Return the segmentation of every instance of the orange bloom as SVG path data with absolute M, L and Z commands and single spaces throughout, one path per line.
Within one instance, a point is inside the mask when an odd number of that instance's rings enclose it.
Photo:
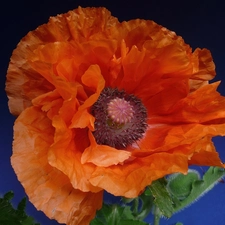
M 137 19 L 121 23 L 104 8 L 80 8 L 51 18 L 49 22 L 28 33 L 20 42 L 12 55 L 8 70 L 6 88 L 9 99 L 9 107 L 12 114 L 18 115 L 14 128 L 13 153 L 11 163 L 31 202 L 48 216 L 62 223 L 81 225 L 87 225 L 101 207 L 103 189 L 116 196 L 135 197 L 151 182 L 168 174 L 177 172 L 186 173 L 189 165 L 223 166 L 211 140 L 214 135 L 225 135 L 225 99 L 216 90 L 219 82 L 208 84 L 215 75 L 215 68 L 210 52 L 206 49 L 197 49 L 193 52 L 189 45 L 185 44 L 181 37 L 152 21 Z

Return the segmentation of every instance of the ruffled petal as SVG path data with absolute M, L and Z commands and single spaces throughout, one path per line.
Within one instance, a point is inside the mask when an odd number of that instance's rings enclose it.
M 70 225 L 85 225 L 90 224 L 90 221 L 94 218 L 96 213 L 96 209 L 100 209 L 102 205 L 103 196 L 103 192 L 102 191 L 94 194 L 90 192 L 86 193 L 83 193 L 84 198 L 83 199 L 83 200 L 79 202 L 79 201 L 74 202 L 74 203 L 73 207 L 68 216 L 67 223 L 65 224 Z
M 214 145 L 209 136 L 205 136 L 207 137 L 204 137 L 200 140 L 197 142 L 193 143 L 192 148 L 196 150 L 194 152 L 190 159 L 189 164 L 192 165 L 199 165 L 212 166 L 225 167 L 225 164 L 222 163 L 220 159 L 219 155 L 214 146 Z
M 137 158 L 122 165 L 111 166 L 105 168 L 97 167 L 90 179 L 91 183 L 96 186 L 101 187 L 110 193 L 116 196 L 124 196 L 128 198 L 133 198 L 138 196 L 143 190 L 147 185 L 151 184 L 151 182 L 164 176 L 167 174 L 175 173 L 176 172 L 186 173 L 188 168 L 187 158 L 181 155 L 172 154 L 164 153 L 160 153 L 141 158 Z
M 191 78 L 191 79 L 196 80 L 212 80 L 215 76 L 216 74 L 215 69 L 215 65 L 213 61 L 212 56 L 209 50 L 207 49 L 201 49 L 197 48 L 193 53 L 193 63 L 194 67 L 193 74 Z
M 178 150 L 179 146 L 182 150 L 182 147 L 187 149 L 182 152 L 183 156 L 184 154 L 189 160 L 194 153 L 198 152 L 195 147 L 195 143 L 201 143 L 202 138 L 208 137 L 209 143 L 213 136 L 221 135 L 225 135 L 225 124 L 218 125 L 214 124 L 210 125 L 192 124 L 184 124 L 177 126 L 178 125 L 161 124 L 163 125 L 150 126 L 145 135 L 144 138 L 128 148 L 132 153 L 132 155 L 138 157 L 142 157 L 153 154 L 156 154 L 160 152 L 172 152 L 181 154 Z M 215 164 L 217 164 L 221 161 L 216 161 Z M 204 165 L 204 162 L 201 164 Z
M 94 118 L 90 113 L 90 108 L 97 100 L 99 96 L 105 85 L 105 81 L 101 73 L 100 69 L 97 65 L 93 65 L 89 67 L 89 68 L 83 75 L 81 79 L 83 83 L 87 88 L 86 87 L 88 94 L 89 92 L 90 97 L 86 99 L 86 100 L 78 109 L 78 110 L 73 117 L 71 123 L 70 128 L 82 128 L 89 127 L 92 131 L 94 128 Z
M 97 192 L 102 190 L 101 188 L 94 186 L 89 182 L 89 178 L 95 169 L 94 165 L 89 163 L 84 165 L 81 162 L 81 157 L 83 152 L 89 145 L 88 133 L 88 129 L 69 129 L 67 125 L 60 116 L 55 116 L 53 120 L 53 126 L 55 129 L 54 142 L 49 149 L 48 158 L 50 165 L 56 168 L 61 171 L 69 178 L 71 183 L 75 189 L 78 189 L 84 192 L 92 191 L 93 192 Z
M 90 145 L 88 148 L 86 148 L 82 155 L 81 159 L 81 163 L 83 164 L 89 162 L 90 162 L 96 165 L 97 166 L 103 167 L 107 167 L 112 165 L 116 165 L 120 163 L 122 163 L 126 160 L 131 156 L 131 153 L 127 151 L 121 150 L 116 149 L 109 146 L 103 145 L 98 145 L 95 140 L 93 135 L 90 131 L 89 133 Z
M 59 94 L 55 89 L 54 91 L 46 93 L 46 94 L 41 95 L 31 101 L 34 106 L 41 107 L 42 111 L 45 112 L 49 119 L 51 119 L 56 115 L 63 104 L 63 100 Z
M 74 76 L 77 70 L 77 65 L 80 65 L 83 59 L 82 54 L 82 50 L 78 49 L 76 51 L 72 51 L 73 47 L 69 42 L 78 43 L 84 42 L 92 36 L 92 39 L 99 38 L 107 39 L 106 37 L 110 35 L 110 30 L 106 31 L 120 22 L 118 22 L 117 18 L 111 16 L 110 12 L 104 8 L 79 8 L 64 14 L 59 15 L 50 18 L 48 23 L 38 27 L 37 29 L 27 34 L 20 42 L 17 47 L 13 52 L 7 73 L 6 91 L 9 99 L 9 107 L 12 114 L 19 115 L 23 110 L 31 105 L 32 99 L 47 92 L 54 90 L 54 86 L 49 81 L 49 77 L 45 77 L 31 65 L 31 61 L 43 61 L 53 64 L 57 62 L 60 64 L 56 68 L 60 76 L 62 76 L 68 80 L 74 79 Z M 103 52 L 111 53 L 102 55 L 98 57 L 108 61 L 112 59 L 112 53 L 105 48 L 104 52 L 100 47 L 98 51 L 97 41 L 96 43 L 95 56 Z M 73 68 L 74 73 L 69 73 L 64 69 L 66 64 L 70 66 L 66 68 Z M 114 45 L 111 49 L 115 48 L 115 44 L 109 44 L 112 46 Z M 109 40 L 110 43 L 116 43 L 112 40 Z M 71 59 L 72 55 L 76 56 L 72 59 Z M 64 49 L 60 47 L 64 45 Z M 87 56 L 86 59 L 91 57 Z
M 14 131 L 13 154 L 11 158 L 11 162 L 19 180 L 23 185 L 30 200 L 38 210 L 42 210 L 49 218 L 53 218 L 62 223 L 81 225 L 87 224 L 94 217 L 96 210 L 100 208 L 102 203 L 102 192 L 96 193 L 85 193 L 79 190 L 74 189 L 66 175 L 49 164 L 47 156 L 50 147 L 53 142 L 54 129 L 51 124 L 51 121 L 47 118 L 45 113 L 34 107 L 25 110 L 18 118 L 15 123 Z M 83 213 L 81 207 L 88 210 L 83 211 Z
M 63 99 L 65 100 L 69 99 L 73 97 L 76 97 L 77 93 L 77 88 L 79 87 L 79 83 L 73 82 L 67 82 L 67 81 L 64 77 L 60 77 L 55 74 L 53 65 L 44 62 L 38 61 L 36 61 L 31 63 L 32 67 L 42 76 L 46 78 L 54 87 Z
M 192 93 L 176 102 L 173 106 L 168 109 L 170 110 L 163 110 L 164 106 L 159 106 L 157 114 L 150 115 L 151 119 L 150 123 L 155 124 L 178 124 L 178 125 L 186 123 L 212 124 L 219 124 L 222 126 L 225 124 L 221 122 L 225 120 L 225 110 L 224 112 L 225 101 L 224 97 L 219 94 L 216 90 L 220 82 L 216 82 L 211 84 L 205 85 Z M 161 113 L 159 112 L 161 109 Z
M 182 85 L 187 94 L 190 90 L 192 91 L 203 85 L 215 76 L 215 66 L 212 59 L 211 53 L 206 49 L 196 49 L 192 54 L 192 49 L 188 45 L 184 43 L 183 39 L 172 32 L 158 25 L 151 21 L 135 20 L 122 23 L 121 27 L 117 26 L 122 36 L 125 41 L 127 48 L 121 55 L 122 59 L 121 63 L 123 67 L 123 75 L 122 82 L 117 84 L 119 86 L 126 89 L 130 93 L 132 93 L 140 97 L 144 100 L 160 92 L 167 86 L 171 90 L 175 88 L 172 85 L 179 87 Z

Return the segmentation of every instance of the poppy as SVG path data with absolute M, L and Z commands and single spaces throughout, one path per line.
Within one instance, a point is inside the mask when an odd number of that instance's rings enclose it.
M 28 33 L 19 43 L 12 55 L 7 74 L 6 90 L 9 100 L 9 106 L 11 113 L 17 116 L 14 127 L 13 153 L 11 163 L 30 200 L 38 210 L 42 210 L 48 217 L 67 224 L 88 224 L 102 204 L 102 195 L 104 190 L 116 196 L 123 196 L 129 198 L 137 197 L 152 181 L 176 172 L 186 173 L 190 164 L 224 167 L 211 140 L 213 136 L 225 135 L 225 98 L 216 91 L 220 82 L 208 83 L 215 75 L 215 68 L 210 51 L 205 49 L 192 50 L 181 37 L 152 21 L 137 19 L 121 23 L 104 8 L 80 8 L 50 18 L 49 22 Z

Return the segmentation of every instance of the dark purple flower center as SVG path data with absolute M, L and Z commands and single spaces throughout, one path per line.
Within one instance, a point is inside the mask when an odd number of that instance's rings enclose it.
M 140 99 L 133 95 L 127 94 L 124 90 L 120 91 L 114 88 L 105 88 L 101 93 L 98 99 L 91 109 L 91 113 L 95 118 L 95 130 L 92 132 L 98 144 L 107 145 L 119 149 L 124 149 L 138 140 L 142 138 L 147 128 L 147 111 L 145 107 L 142 103 Z

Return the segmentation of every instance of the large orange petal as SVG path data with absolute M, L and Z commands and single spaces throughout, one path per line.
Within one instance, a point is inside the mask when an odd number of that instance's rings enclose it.
M 32 104 L 35 106 L 39 107 L 45 112 L 49 119 L 51 119 L 57 114 L 63 103 L 63 100 L 59 94 L 55 89 L 54 91 L 50 92 L 47 93 L 39 96 L 32 100 Z
M 9 98 L 9 107 L 11 112 L 16 115 L 19 115 L 23 110 L 31 105 L 31 100 L 38 96 L 54 89 L 54 87 L 37 71 L 31 66 L 30 61 L 35 61 L 39 60 L 48 58 L 47 63 L 59 63 L 61 59 L 69 58 L 73 55 L 72 46 L 67 43 L 80 43 L 88 40 L 92 36 L 94 41 L 95 37 L 98 40 L 102 38 L 106 39 L 110 34 L 110 27 L 112 27 L 119 23 L 117 18 L 111 16 L 110 12 L 104 8 L 79 8 L 70 12 L 54 17 L 50 17 L 49 22 L 28 33 L 20 42 L 14 51 L 11 58 L 7 74 L 6 90 Z M 81 63 L 81 55 L 82 51 L 76 51 L 75 56 L 75 60 L 60 62 L 68 65 L 75 70 L 73 74 L 69 74 L 59 65 L 56 69 L 61 77 L 63 72 L 63 77 L 71 81 L 71 76 L 74 76 L 76 69 L 76 65 Z M 100 58 L 109 62 L 109 57 L 111 50 L 109 51 L 102 50 L 97 48 L 98 47 L 95 43 L 95 55 L 104 52 L 108 52 L 105 59 L 106 54 L 101 54 Z M 109 41 L 111 46 L 116 42 L 111 40 Z M 63 45 L 67 48 L 61 48 L 57 50 L 58 47 Z M 58 51 L 50 51 L 54 49 Z M 42 49 L 42 54 L 39 50 Z M 115 46 L 111 48 L 112 50 Z
M 54 90 L 55 88 L 64 100 L 69 99 L 76 96 L 77 94 L 77 90 L 80 84 L 76 82 L 67 82 L 67 81 L 64 77 L 60 77 L 55 74 L 54 72 L 54 68 L 51 64 L 39 61 L 36 61 L 31 63 L 32 67 L 42 76 L 46 78 L 53 86 L 54 84 Z
M 178 87 L 183 82 L 185 82 L 186 88 L 184 88 L 193 90 L 203 85 L 207 81 L 212 79 L 215 75 L 215 66 L 213 62 L 212 57 L 209 51 L 205 49 L 196 49 L 192 54 L 192 49 L 186 44 L 185 44 L 183 39 L 172 32 L 158 25 L 151 21 L 137 20 L 131 20 L 133 21 L 124 22 L 116 28 L 121 32 L 119 36 L 117 31 L 114 33 L 120 37 L 117 39 L 125 39 L 126 44 L 128 47 L 128 51 L 122 51 L 126 54 L 121 54 L 123 67 L 124 72 L 122 82 L 117 84 L 118 85 L 133 93 L 142 98 L 149 98 L 153 95 L 161 91 L 163 87 L 163 83 L 168 82 L 167 87 L 169 87 L 172 83 Z M 187 78 L 192 78 L 188 84 Z
M 215 76 L 216 74 L 215 69 L 215 65 L 212 58 L 211 52 L 207 49 L 201 49 L 197 48 L 193 53 L 193 63 L 194 67 L 193 74 L 191 77 L 191 79 L 196 80 L 203 80 L 201 81 L 208 80 L 212 80 Z
M 79 104 L 76 98 L 72 98 L 63 101 L 62 97 L 59 94 L 57 90 L 54 90 L 54 91 L 41 95 L 36 98 L 32 100 L 33 105 L 42 109 L 42 111 L 46 112 L 46 114 L 48 117 L 48 118 L 52 120 L 54 116 L 59 115 L 62 117 L 66 124 L 70 125 L 71 124 L 71 120 L 77 110 Z
M 189 162 L 189 164 L 195 165 L 214 166 L 225 167 L 225 164 L 222 164 L 221 160 L 220 160 L 218 152 L 216 152 L 216 150 L 212 141 L 211 142 L 211 137 L 207 136 L 197 142 L 193 143 L 192 148 L 192 149 L 196 149 L 195 150 Z
M 119 89 L 125 89 L 129 93 L 131 93 L 139 97 L 148 108 L 149 114 L 161 112 L 161 107 L 164 106 L 164 110 L 168 110 L 172 106 L 179 100 L 186 96 L 189 91 L 189 84 L 188 80 L 191 74 L 193 69 L 191 60 L 189 55 L 185 52 L 185 48 L 176 44 L 167 47 L 168 54 L 161 50 L 160 56 L 152 56 L 155 54 L 144 49 L 141 51 L 134 45 L 127 54 L 122 60 L 123 73 L 123 77 L 118 85 Z M 166 55 L 169 55 L 167 60 Z M 181 63 L 181 60 L 186 61 Z M 171 61 L 175 61 L 172 64 Z
M 95 65 L 91 65 L 88 69 L 83 75 L 81 79 L 83 83 L 86 87 L 86 89 L 90 96 L 86 99 L 84 103 L 78 108 L 78 110 L 73 117 L 71 123 L 70 128 L 83 128 L 88 127 L 93 130 L 94 128 L 94 118 L 90 113 L 90 108 L 97 100 L 101 92 L 105 86 L 105 81 L 101 73 L 99 66 Z
M 158 114 L 154 113 L 151 117 L 150 123 L 159 124 L 159 123 L 164 124 L 178 124 L 191 123 L 214 124 L 218 124 L 216 123 L 223 125 L 220 120 L 225 120 L 225 113 L 224 109 L 225 105 L 225 101 L 224 97 L 219 94 L 216 90 L 220 82 L 216 82 L 211 84 L 205 85 L 195 91 L 191 93 L 186 97 L 182 99 L 175 104 L 168 110 L 164 110 L 163 106 L 161 106 L 161 116 L 159 111 Z M 157 109 L 160 111 L 160 108 Z M 160 107 L 160 105 L 157 106 Z
M 194 143 L 198 143 L 207 135 L 210 139 L 214 136 L 221 135 L 225 135 L 225 124 L 218 125 L 214 124 L 211 125 L 193 124 L 173 125 L 161 124 L 163 125 L 149 126 L 149 127 L 145 135 L 142 139 L 132 146 L 128 147 L 132 152 L 132 156 L 142 156 L 146 155 L 155 154 L 159 152 L 167 152 L 176 147 L 181 146 L 191 145 Z M 192 148 L 193 151 L 183 152 L 188 158 L 195 150 L 195 148 Z
M 119 23 L 117 18 L 113 17 L 109 11 L 105 8 L 101 7 L 97 8 L 92 7 L 91 9 L 90 7 L 84 8 L 78 7 L 78 9 L 71 11 L 64 15 L 66 19 L 73 39 L 79 42 L 83 42 L 85 40 L 91 39 L 95 39 L 95 36 L 99 38 L 105 37 L 110 32 L 109 28 L 113 27 Z
M 19 115 L 23 110 L 32 105 L 31 101 L 36 97 L 50 91 L 54 89 L 52 85 L 46 80 L 42 77 L 32 68 L 28 64 L 26 59 L 24 59 L 24 42 L 21 48 L 16 49 L 13 53 L 7 73 L 6 90 L 9 101 L 8 103 L 10 111 L 13 115 Z
M 85 225 L 90 224 L 90 221 L 95 217 L 96 209 L 100 209 L 102 205 L 103 193 L 102 191 L 100 192 L 94 194 L 90 192 L 86 193 L 83 193 L 84 198 L 83 199 L 83 200 L 79 202 L 79 201 L 74 202 L 73 208 L 72 209 L 68 217 L 66 225 Z
M 81 157 L 84 150 L 86 148 L 89 146 L 88 132 L 87 128 L 85 129 L 69 129 L 67 125 L 63 119 L 59 116 L 55 116 L 53 120 L 53 126 L 55 127 L 54 142 L 49 149 L 48 158 L 50 165 L 56 168 L 61 171 L 69 178 L 71 183 L 75 189 L 80 189 L 81 191 L 88 192 L 88 191 L 97 192 L 102 190 L 101 188 L 93 186 L 89 181 L 89 178 L 95 169 L 94 165 L 90 163 L 86 164 L 81 164 Z
M 90 146 L 84 150 L 84 151 L 81 158 L 81 163 L 85 163 L 90 162 L 96 165 L 97 166 L 103 167 L 107 167 L 112 165 L 116 165 L 120 163 L 122 163 L 126 160 L 131 156 L 131 153 L 127 151 L 123 150 L 119 150 L 105 145 L 98 145 L 95 140 L 93 134 L 89 131 Z
M 30 200 L 38 210 L 42 210 L 48 217 L 56 219 L 58 222 L 63 223 L 84 225 L 94 217 L 96 210 L 100 208 L 102 203 L 102 193 L 85 193 L 79 190 L 75 190 L 72 186 L 69 179 L 59 170 L 49 165 L 47 157 L 49 148 L 53 141 L 54 128 L 52 126 L 50 121 L 46 116 L 46 114 L 34 107 L 25 110 L 18 118 L 15 123 L 14 131 L 13 154 L 11 158 L 11 162 L 19 180 L 23 185 Z M 82 209 L 80 207 L 87 210 L 82 213 Z
M 206 49 L 201 49 L 197 48 L 193 53 L 192 58 L 193 68 L 193 72 L 189 81 L 190 89 L 191 92 L 196 90 L 203 86 L 207 85 L 209 80 L 211 80 L 215 77 L 216 73 L 215 69 L 215 65 L 213 61 L 212 56 L 210 51 Z
M 83 193 L 84 198 L 83 199 L 83 200 L 79 202 L 80 201 L 74 202 L 74 203 L 73 207 L 68 217 L 66 225 L 86 225 L 90 224 L 91 219 L 93 219 L 94 218 L 96 213 L 96 209 L 100 209 L 102 205 L 103 195 L 103 191 L 100 192 L 94 194 L 90 192 L 87 193 Z
M 142 158 L 137 158 L 122 165 L 111 166 L 105 168 L 97 167 L 95 171 L 91 176 L 90 181 L 93 185 L 98 186 L 104 189 L 110 193 L 116 196 L 124 196 L 128 198 L 133 198 L 138 196 L 143 190 L 146 186 L 151 184 L 151 182 L 164 176 L 173 173 L 177 172 L 186 173 L 188 168 L 187 158 L 183 156 L 178 154 L 159 153 L 157 154 L 153 154 L 149 156 Z

